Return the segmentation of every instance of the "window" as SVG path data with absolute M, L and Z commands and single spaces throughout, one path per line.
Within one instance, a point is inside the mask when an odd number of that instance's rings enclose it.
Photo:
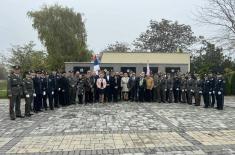
M 74 66 L 74 72 L 78 71 L 83 74 L 84 74 L 91 69 L 89 68 L 91 67 L 80 67 L 76 66 L 75 68 Z
M 136 67 L 121 67 L 121 72 L 126 73 L 128 73 L 132 71 L 132 72 L 136 72 Z
M 153 73 L 158 73 L 158 67 L 150 67 L 150 68 L 151 73 L 155 74 Z M 144 71 L 146 75 L 147 72 L 147 67 L 143 67 L 143 73 Z
M 101 70 L 105 70 L 106 69 L 108 71 L 113 71 L 113 67 L 100 67 Z
M 180 67 L 166 67 L 165 70 L 166 73 L 176 73 L 180 71 Z

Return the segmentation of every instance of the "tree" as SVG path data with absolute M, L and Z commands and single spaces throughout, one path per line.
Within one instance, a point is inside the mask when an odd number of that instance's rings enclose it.
M 227 68 L 232 68 L 234 67 L 234 63 L 232 61 L 230 57 L 224 55 L 223 53 L 223 49 L 215 46 L 215 44 L 213 44 L 205 40 L 202 40 L 202 45 L 200 49 L 196 52 L 192 59 L 191 64 L 191 71 L 203 74 L 210 72 L 225 72 L 223 71 Z
M 29 71 L 29 70 L 46 69 L 48 68 L 47 63 L 47 57 L 46 53 L 42 51 L 38 51 L 34 49 L 35 45 L 33 42 L 29 42 L 28 44 L 22 46 L 18 45 L 12 47 L 11 50 L 11 56 L 8 61 L 10 65 L 20 65 L 21 67 L 22 72 Z
M 182 52 L 182 50 L 187 50 L 189 46 L 193 44 L 196 40 L 196 37 L 194 36 L 190 26 L 189 25 L 179 24 L 177 21 L 173 23 L 173 22 L 168 20 L 162 19 L 162 21 L 160 22 L 151 20 L 149 28 L 145 32 L 140 34 L 139 39 L 138 37 L 134 43 L 135 48 L 142 50 L 153 52 L 160 52 L 168 53 L 176 52 L 179 48 Z
M 107 48 L 102 51 L 104 52 L 130 52 L 131 49 L 130 48 L 128 43 L 120 42 L 116 41 L 114 44 L 110 44 L 106 47 Z
M 39 38 L 44 46 L 46 47 L 48 53 L 48 57 L 49 67 L 52 69 L 64 68 L 64 62 L 69 61 L 85 61 L 90 60 L 91 54 L 87 48 L 86 43 L 86 39 L 87 35 L 86 34 L 84 22 L 82 21 L 82 17 L 80 13 L 77 13 L 72 9 L 66 7 L 62 7 L 58 5 L 54 5 L 49 7 L 45 6 L 39 11 L 32 11 L 28 12 L 28 16 L 33 19 L 33 28 L 37 30 Z
M 235 49 L 234 47 L 235 43 L 235 1 L 233 0 L 207 0 L 208 2 L 208 6 L 204 7 L 201 8 L 198 12 L 198 19 L 200 23 L 212 25 L 222 29 L 222 31 L 219 36 L 220 37 L 215 37 L 217 41 L 224 42 L 224 40 L 226 44 L 224 45 L 229 45 L 229 48 Z

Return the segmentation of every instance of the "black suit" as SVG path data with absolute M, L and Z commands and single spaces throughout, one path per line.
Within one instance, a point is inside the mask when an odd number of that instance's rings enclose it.
M 61 91 L 59 95 L 59 101 L 61 105 L 65 106 L 69 104 L 69 80 L 65 77 L 61 77 L 59 81 L 59 88 L 61 88 Z
M 42 95 L 43 103 L 43 107 L 46 111 L 47 109 L 47 94 L 48 96 L 47 92 L 48 86 L 47 78 L 42 78 L 42 82 L 43 96 Z
M 109 75 L 105 77 L 106 83 L 107 85 L 105 89 L 105 100 L 106 98 L 108 102 L 111 102 L 112 100 L 112 95 L 110 85 L 111 76 Z
M 137 78 L 135 77 L 130 77 L 128 84 L 130 95 L 130 100 L 133 101 L 137 101 Z
M 42 104 L 43 90 L 42 85 L 43 79 L 38 77 L 35 77 L 33 81 L 34 83 L 35 94 L 36 94 L 34 105 L 34 111 L 37 112 L 41 110 L 42 106 Z
M 146 85 L 146 80 L 144 78 L 140 78 L 140 76 L 137 81 L 138 95 L 139 99 L 138 97 L 139 102 L 144 102 L 145 93 Z
M 110 87 L 111 95 L 111 99 L 113 102 L 117 102 L 118 100 L 118 87 L 119 89 L 118 84 L 118 77 L 116 76 L 114 77 L 110 77 Z

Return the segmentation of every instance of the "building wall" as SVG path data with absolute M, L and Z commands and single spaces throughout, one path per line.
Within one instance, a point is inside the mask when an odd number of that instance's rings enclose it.
M 141 73 L 143 71 L 143 67 L 146 67 L 146 64 L 115 64 L 108 63 L 104 64 L 101 64 L 100 67 L 113 67 L 113 70 L 119 72 L 121 69 L 121 67 L 136 67 L 136 73 Z M 181 72 L 184 73 L 188 72 L 189 70 L 189 65 L 181 64 L 150 64 L 150 67 L 158 67 L 158 72 L 165 72 L 165 68 L 168 67 L 179 67 Z M 85 63 L 67 62 L 69 63 L 65 63 L 65 68 L 66 72 L 74 69 L 74 67 L 90 67 L 91 70 L 93 70 L 93 64 L 91 63 Z

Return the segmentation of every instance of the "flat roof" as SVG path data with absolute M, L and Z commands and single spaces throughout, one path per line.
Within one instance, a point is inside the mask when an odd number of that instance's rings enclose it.
M 190 54 L 188 53 L 159 53 L 141 52 L 128 52 L 118 53 L 104 52 L 102 56 L 101 63 L 116 63 L 134 64 L 142 63 L 157 64 L 190 64 Z

